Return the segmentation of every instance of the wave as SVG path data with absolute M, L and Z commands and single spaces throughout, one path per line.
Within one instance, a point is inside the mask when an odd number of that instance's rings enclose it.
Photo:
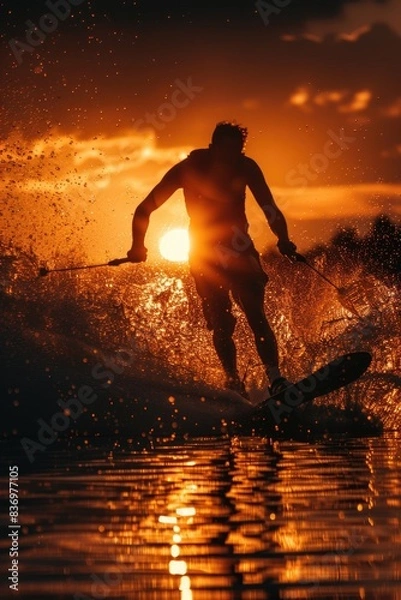
M 40 278 L 36 255 L 3 246 L 1 250 L 1 304 L 3 312 L 1 392 L 6 415 L 2 422 L 3 437 L 19 438 L 38 429 L 38 419 L 48 420 L 61 408 L 68 417 L 68 408 L 84 389 L 88 399 L 96 395 L 96 401 L 86 403 L 77 419 L 70 418 L 69 435 L 151 435 L 221 433 L 239 405 L 237 400 L 221 389 L 222 372 L 212 347 L 210 332 L 204 326 L 200 304 L 186 265 L 144 264 L 77 272 L 56 273 Z M 401 380 L 399 349 L 401 340 L 398 284 L 394 280 L 367 273 L 363 265 L 338 251 L 335 255 L 313 255 L 314 264 L 343 289 L 352 292 L 353 302 L 358 305 L 359 317 L 351 313 L 341 302 L 336 291 L 302 264 L 291 265 L 279 256 L 265 256 L 265 267 L 271 277 L 266 292 L 266 311 L 277 336 L 284 373 L 292 380 L 298 380 L 340 354 L 353 351 L 369 351 L 374 357 L 369 371 L 357 382 L 307 406 L 293 422 L 291 436 L 301 431 L 360 431 L 377 421 L 386 429 L 397 429 L 399 425 Z M 267 384 L 252 343 L 250 331 L 240 310 L 234 307 L 237 324 L 235 337 L 238 348 L 239 366 L 252 396 Z

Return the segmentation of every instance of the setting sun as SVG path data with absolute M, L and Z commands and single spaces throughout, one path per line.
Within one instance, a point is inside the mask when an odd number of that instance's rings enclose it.
M 162 236 L 159 243 L 159 250 L 163 258 L 172 262 L 184 262 L 188 260 L 189 252 L 189 241 L 188 230 L 181 228 L 176 228 L 169 231 Z

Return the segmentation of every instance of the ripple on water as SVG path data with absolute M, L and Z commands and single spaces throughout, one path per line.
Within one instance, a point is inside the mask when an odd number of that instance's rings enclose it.
M 401 503 L 401 456 L 397 434 L 387 434 L 381 438 L 314 443 L 276 442 L 260 438 L 194 439 L 182 444 L 164 444 L 142 451 L 108 449 L 106 440 L 95 449 L 49 453 L 39 472 L 21 474 L 20 480 L 20 521 L 22 525 L 20 561 L 21 589 L 24 598 L 91 598 L 106 597 L 131 600 L 204 600 L 212 598 L 242 599 L 299 598 L 378 598 L 398 600 L 401 563 L 400 507 Z M 0 546 L 8 548 L 4 538 Z

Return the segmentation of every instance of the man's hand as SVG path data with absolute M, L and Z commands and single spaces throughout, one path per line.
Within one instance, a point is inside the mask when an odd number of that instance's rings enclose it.
M 277 246 L 281 254 L 285 256 L 291 257 L 295 255 L 296 253 L 296 245 L 292 242 L 289 240 L 279 240 L 277 244 Z
M 127 252 L 127 256 L 130 261 L 134 263 L 137 263 L 146 261 L 147 257 L 147 249 L 145 246 L 135 247 L 137 246 L 132 246 L 130 250 Z

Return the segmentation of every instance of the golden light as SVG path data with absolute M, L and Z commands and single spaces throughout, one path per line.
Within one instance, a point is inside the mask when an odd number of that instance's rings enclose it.
M 309 98 L 309 91 L 304 88 L 298 88 L 292 95 L 290 98 L 290 104 L 300 107 L 307 103 L 307 102 Z
M 183 228 L 177 228 L 167 231 L 161 238 L 159 242 L 159 250 L 162 256 L 167 260 L 173 262 L 185 262 L 188 260 L 189 252 L 189 240 L 188 231 Z
M 369 89 L 365 89 L 359 91 L 354 94 L 351 101 L 347 104 L 339 107 L 339 112 L 346 113 L 358 112 L 365 110 L 368 106 L 372 97 L 372 93 Z

